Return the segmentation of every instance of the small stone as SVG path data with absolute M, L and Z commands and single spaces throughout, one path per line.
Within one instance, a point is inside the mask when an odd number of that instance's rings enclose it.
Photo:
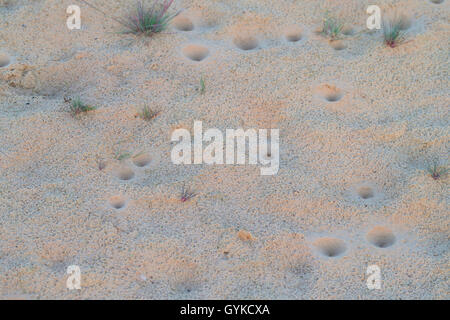
M 247 231 L 243 230 L 241 230 L 238 232 L 238 236 L 240 240 L 245 241 L 250 241 L 254 240 L 253 236 Z

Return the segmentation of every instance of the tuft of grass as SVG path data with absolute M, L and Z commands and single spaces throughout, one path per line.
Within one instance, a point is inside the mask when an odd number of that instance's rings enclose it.
M 96 109 L 96 107 L 88 105 L 82 102 L 80 98 L 78 97 L 71 101 L 70 110 L 74 115 L 75 115 L 86 112 L 91 111 Z
M 182 192 L 181 190 L 180 198 L 181 202 L 185 202 L 191 199 L 197 195 L 188 188 L 185 188 L 185 186 L 183 183 Z
M 144 108 L 137 114 L 144 120 L 149 121 L 155 118 L 159 113 L 159 111 L 156 111 L 147 106 L 142 107 Z
M 206 89 L 204 77 L 203 79 L 203 75 L 200 79 L 200 94 L 204 94 Z
M 125 160 L 131 158 L 136 158 L 145 153 L 142 151 L 138 153 L 134 154 L 128 151 L 117 151 L 115 154 L 114 159 L 115 159 L 119 161 Z
M 136 12 L 130 15 L 123 20 L 122 23 L 126 28 L 124 33 L 141 34 L 148 36 L 164 31 L 168 26 L 171 20 L 177 16 L 179 12 L 173 14 L 167 13 L 174 0 L 166 0 L 162 1 L 158 0 L 154 0 L 153 5 L 149 8 L 146 9 L 142 1 L 138 1 L 136 5 Z
M 389 47 L 394 48 L 405 41 L 405 32 L 401 30 L 403 29 L 404 22 L 400 17 L 395 16 L 390 18 L 384 19 L 382 26 L 383 26 L 383 33 L 384 41 L 385 45 Z
M 343 27 L 344 27 L 344 23 L 342 22 L 338 19 L 334 17 L 329 16 L 327 12 L 323 21 L 322 34 L 326 36 L 331 38 L 333 40 L 337 39 L 341 36 Z
M 162 31 L 167 28 L 171 20 L 176 17 L 179 13 L 169 14 L 168 11 L 174 0 L 164 0 L 162 3 L 161 0 L 154 0 L 152 7 L 150 9 L 146 9 L 142 1 L 137 1 L 136 6 L 135 13 L 133 13 L 124 18 L 118 18 L 111 15 L 99 8 L 93 5 L 89 2 L 85 0 L 79 0 L 88 6 L 101 13 L 105 16 L 117 22 L 126 28 L 122 33 L 143 34 L 149 36 Z
M 436 160 L 433 161 L 433 162 L 428 165 L 427 170 L 430 175 L 434 180 L 438 180 L 442 177 L 449 172 L 449 169 L 444 166 L 440 165 L 438 161 Z
M 132 157 L 132 154 L 129 152 L 128 151 L 122 152 L 118 151 L 120 152 L 116 152 L 115 157 L 115 159 L 121 161 Z

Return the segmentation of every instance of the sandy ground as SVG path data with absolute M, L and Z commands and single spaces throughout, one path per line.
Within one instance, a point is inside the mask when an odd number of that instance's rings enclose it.
M 449 299 L 449 209 L 448 176 L 434 181 L 426 171 L 428 160 L 436 158 L 447 164 L 449 145 L 449 76 L 450 0 L 438 4 L 425 0 L 386 1 L 346 0 L 337 1 L 273 0 L 197 0 L 175 1 L 172 11 L 185 9 L 166 32 L 149 38 L 120 34 L 121 26 L 75 0 L 0 0 L 0 127 L 0 297 L 4 299 L 207 299 Z M 201 120 L 205 128 L 280 128 L 280 170 L 276 176 L 261 176 L 257 165 L 173 165 L 170 159 L 172 131 L 178 128 L 192 129 L 194 120 Z M 405 14 L 408 24 L 408 41 L 394 49 L 383 46 L 381 31 L 366 32 L 367 5 L 378 4 L 385 13 L 395 9 Z M 336 44 L 316 32 L 327 10 L 346 21 L 346 35 Z M 90 0 L 94 4 L 115 16 L 123 16 L 135 1 Z M 66 27 L 66 7 L 71 4 L 81 5 L 83 29 L 71 31 Z M 67 99 L 78 96 L 98 109 L 78 117 L 71 116 Z M 81 269 L 82 290 L 66 289 L 66 267 L 77 264 Z M 368 290 L 366 270 L 369 265 L 379 265 L 382 277 L 382 290 Z M 160 112 L 151 122 L 135 116 L 145 104 Z M 184 184 L 197 194 L 190 201 L 182 202 L 179 194 Z M 199 93 L 200 78 L 205 79 L 205 93 Z M 118 161 L 122 153 L 129 153 L 133 156 Z

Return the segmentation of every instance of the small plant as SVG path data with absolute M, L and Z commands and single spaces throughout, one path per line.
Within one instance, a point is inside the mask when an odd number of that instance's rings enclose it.
M 344 23 L 337 19 L 337 18 L 329 16 L 327 12 L 323 21 L 322 34 L 329 37 L 333 40 L 338 39 L 340 36 L 342 32 L 343 26 L 344 28 Z
M 383 22 L 383 31 L 384 43 L 391 48 L 395 48 L 405 40 L 405 34 L 402 30 L 404 23 L 403 19 L 396 17 L 385 19 Z
M 172 19 L 176 17 L 179 13 L 171 14 L 168 13 L 168 9 L 172 4 L 174 0 L 165 0 L 161 4 L 160 0 L 154 0 L 152 7 L 149 9 L 145 9 L 142 1 L 138 1 L 137 4 L 136 12 L 128 16 L 124 19 L 114 17 L 85 0 L 80 0 L 80 1 L 109 18 L 117 22 L 127 29 L 122 33 L 143 34 L 149 36 L 162 31 L 166 29 Z
M 115 154 L 114 159 L 115 159 L 119 161 L 125 160 L 131 158 L 137 158 L 145 153 L 142 151 L 136 154 L 130 153 L 132 152 L 124 151 L 117 151 Z
M 70 110 L 74 115 L 76 115 L 85 112 L 91 111 L 96 109 L 96 107 L 88 105 L 82 102 L 80 98 L 76 98 L 71 101 Z
M 188 188 L 185 188 L 185 186 L 183 183 L 182 192 L 181 190 L 180 198 L 181 202 L 185 202 L 191 199 L 197 195 Z
M 203 75 L 200 79 L 200 94 L 204 94 L 206 89 L 205 85 L 205 81 L 203 77 Z
M 428 165 L 427 170 L 431 176 L 434 180 L 437 180 L 444 176 L 447 172 L 448 174 L 449 169 L 443 166 L 439 165 L 439 163 L 436 159 L 435 161 Z
M 146 106 L 137 114 L 144 120 L 149 121 L 155 118 L 159 113 L 159 111 L 152 110 L 150 107 Z
M 154 33 L 158 33 L 165 30 L 168 26 L 171 20 L 178 15 L 178 12 L 174 14 L 169 14 L 168 11 L 174 0 L 165 0 L 162 2 L 155 0 L 151 8 L 146 9 L 142 1 L 138 1 L 137 4 L 136 12 L 125 19 L 122 24 L 128 29 L 124 33 L 141 34 L 149 36 L 153 35 Z
M 132 155 L 130 152 L 127 151 L 123 152 L 118 151 L 120 152 L 116 152 L 115 157 L 116 160 L 121 161 L 129 158 L 133 156 Z

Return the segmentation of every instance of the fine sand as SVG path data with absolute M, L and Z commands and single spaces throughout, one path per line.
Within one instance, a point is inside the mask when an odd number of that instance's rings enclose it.
M 449 299 L 449 209 L 448 174 L 433 180 L 426 168 L 434 158 L 448 165 L 449 145 L 449 77 L 450 1 L 406 0 L 321 0 L 176 0 L 169 12 L 183 11 L 165 32 L 149 37 L 122 34 L 120 24 L 76 0 L 0 0 L 0 299 Z M 280 167 L 277 175 L 261 176 L 259 165 L 174 165 L 171 161 L 171 133 L 178 128 L 192 129 L 195 120 L 202 121 L 204 129 L 271 128 L 280 129 Z M 406 41 L 395 48 L 385 47 L 381 30 L 368 32 L 366 6 L 376 4 L 385 12 L 399 11 L 405 20 Z M 346 21 L 344 36 L 333 42 L 318 32 L 326 11 Z M 132 9 L 134 1 L 89 1 L 117 18 Z M 81 7 L 82 29 L 70 31 L 66 25 L 66 8 L 73 3 Z M 369 290 L 366 284 L 368 265 L 378 265 L 382 279 L 382 290 Z M 85 114 L 70 115 L 70 99 L 77 97 L 98 108 Z M 81 290 L 69 290 L 66 286 L 70 264 L 81 268 Z M 137 115 L 145 105 L 160 113 L 148 122 Z M 182 186 L 193 192 L 193 197 L 181 202 Z

